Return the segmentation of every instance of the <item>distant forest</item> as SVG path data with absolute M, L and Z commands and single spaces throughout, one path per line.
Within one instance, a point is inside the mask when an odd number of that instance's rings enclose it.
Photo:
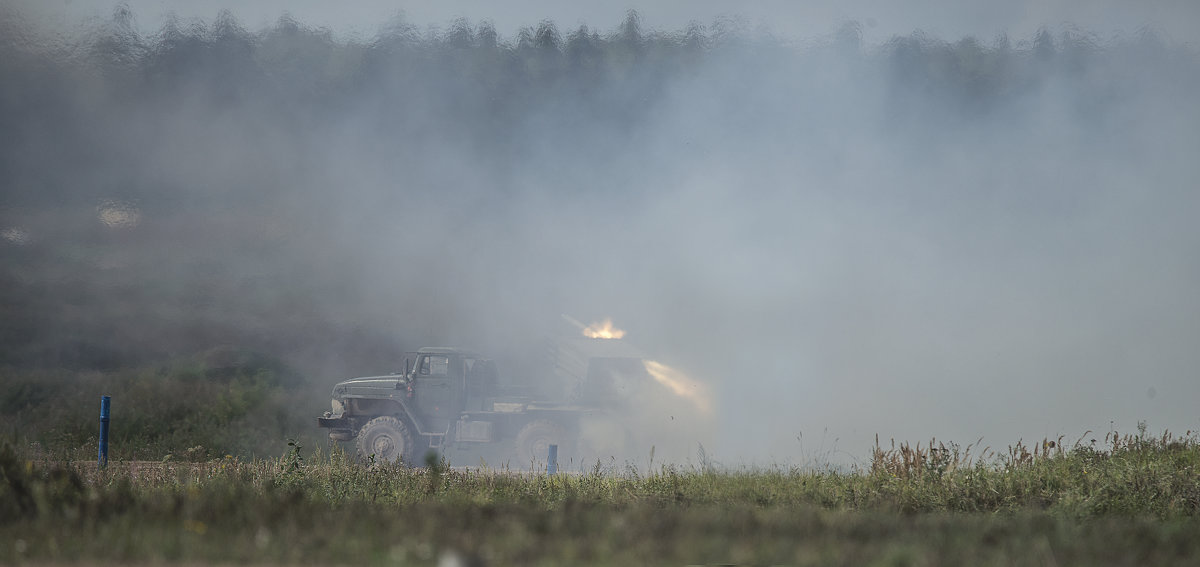
M 71 172 L 94 166 L 129 178 L 110 180 L 132 199 L 163 195 L 166 185 L 187 192 L 178 180 L 147 179 L 146 168 L 134 166 L 145 146 L 159 144 L 171 130 L 147 131 L 138 117 L 175 113 L 186 108 L 252 108 L 258 122 L 287 137 L 339 128 L 349 120 L 369 116 L 369 124 L 354 123 L 364 137 L 378 137 L 402 151 L 415 144 L 458 146 L 499 170 L 536 144 L 568 144 L 584 155 L 603 154 L 604 134 L 635 129 L 671 85 L 723 64 L 748 91 L 772 87 L 753 75 L 762 71 L 803 72 L 819 65 L 885 83 L 898 115 L 979 115 L 1015 102 L 1053 81 L 1072 81 L 1102 97 L 1119 98 L 1126 87 L 1147 77 L 1127 76 L 1132 62 L 1152 59 L 1154 79 L 1179 74 L 1181 89 L 1197 80 L 1197 55 L 1146 30 L 1126 38 L 1101 38 L 1077 29 L 1041 30 L 1032 38 L 941 39 L 919 32 L 864 46 L 859 24 L 848 22 L 827 37 L 804 41 L 757 35 L 728 20 L 671 31 L 648 31 L 635 11 L 613 29 L 580 28 L 563 30 L 549 20 L 522 29 L 512 38 L 501 37 L 490 24 L 458 19 L 443 28 L 427 30 L 397 18 L 366 40 L 338 40 L 330 30 L 283 17 L 271 28 L 251 32 L 226 11 L 210 22 L 172 20 L 150 36 L 138 33 L 133 12 L 119 7 L 110 20 L 67 39 L 39 35 L 13 14 L 0 14 L 0 127 L 5 132 L 0 169 L 6 205 L 62 203 L 62 199 L 112 197 L 110 187 L 97 195 L 43 166 L 41 159 L 50 154 L 73 165 Z M 547 141 L 524 138 L 540 123 L 555 123 Z

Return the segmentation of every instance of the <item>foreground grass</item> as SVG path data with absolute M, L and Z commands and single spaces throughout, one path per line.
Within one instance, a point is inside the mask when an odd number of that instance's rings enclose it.
M 0 563 L 85 560 L 107 562 L 431 563 L 452 555 L 487 564 L 637 563 L 944 564 L 1112 564 L 1181 563 L 1200 555 L 1200 445 L 1194 436 L 1149 438 L 1111 436 L 1101 448 L 1079 445 L 1069 450 L 1046 443 L 1031 451 L 1019 445 L 990 462 L 947 448 L 878 448 L 870 470 L 849 473 L 779 470 L 726 473 L 665 467 L 643 474 L 544 475 L 482 470 L 355 465 L 342 454 L 293 454 L 274 460 L 163 464 L 114 463 L 104 472 L 74 465 L 42 465 L 6 449 L 0 463 Z

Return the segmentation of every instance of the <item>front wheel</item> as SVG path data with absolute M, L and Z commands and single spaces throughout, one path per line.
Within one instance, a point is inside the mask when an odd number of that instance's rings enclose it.
M 368 421 L 361 429 L 357 437 L 357 448 L 358 456 L 364 460 L 368 460 L 373 454 L 375 461 L 388 463 L 399 462 L 410 463 L 414 444 L 407 428 L 401 420 L 390 416 L 381 416 Z

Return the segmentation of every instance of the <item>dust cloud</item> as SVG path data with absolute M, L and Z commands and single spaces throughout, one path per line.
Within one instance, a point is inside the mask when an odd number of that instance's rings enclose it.
M 504 373 L 518 373 L 546 337 L 561 332 L 562 313 L 589 322 L 610 318 L 642 352 L 707 386 L 712 400 L 713 434 L 670 448 L 729 466 L 861 461 L 876 436 L 1003 446 L 1016 440 L 1131 429 L 1142 419 L 1154 429 L 1199 430 L 1200 304 L 1200 190 L 1200 60 L 1187 29 L 1157 32 L 1114 12 L 1088 16 L 1099 32 L 1053 21 L 1012 22 L 1013 36 L 972 23 L 959 36 L 922 32 L 919 16 L 864 22 L 826 17 L 808 36 L 793 36 L 705 12 L 705 22 L 632 14 L 582 24 L 568 17 L 500 25 L 469 12 L 423 21 L 397 15 L 354 36 L 297 16 L 151 16 L 147 25 L 133 2 L 63 32 L 40 26 L 46 15 L 24 5 L 0 9 L 1 241 L 11 304 L 31 302 L 40 310 L 11 334 L 6 361 L 93 367 L 115 358 L 165 356 L 234 342 L 281 355 L 299 365 L 319 397 L 349 374 L 397 370 L 402 351 L 432 344 L 472 347 L 498 358 Z

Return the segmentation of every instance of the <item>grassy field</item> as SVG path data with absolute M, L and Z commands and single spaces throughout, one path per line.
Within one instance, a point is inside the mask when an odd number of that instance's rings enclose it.
M 313 419 L 328 407 L 328 387 L 310 383 L 278 361 L 255 352 L 216 353 L 233 361 L 216 361 L 212 351 L 154 364 L 105 372 L 0 368 L 0 438 L 12 439 L 15 445 L 30 447 L 35 460 L 84 460 L 95 457 L 100 394 L 113 396 L 112 458 L 119 461 L 171 459 L 193 461 L 230 455 L 244 458 L 282 454 L 287 439 L 300 439 L 305 446 L 314 446 L 321 434 Z
M 1144 432 L 1062 447 L 1061 440 L 975 456 L 954 446 L 880 446 L 868 469 L 849 472 L 774 469 L 731 471 L 661 467 L 655 470 L 552 475 L 491 470 L 447 469 L 434 461 L 422 468 L 357 464 L 339 452 L 293 450 L 279 459 L 243 460 L 231 457 L 193 463 L 112 462 L 104 471 L 90 465 L 34 461 L 9 445 L 0 457 L 0 562 L 363 564 L 517 564 L 679 564 L 696 563 L 946 565 L 976 564 L 1109 565 L 1180 564 L 1200 558 L 1200 443 L 1194 434 L 1150 436 Z

